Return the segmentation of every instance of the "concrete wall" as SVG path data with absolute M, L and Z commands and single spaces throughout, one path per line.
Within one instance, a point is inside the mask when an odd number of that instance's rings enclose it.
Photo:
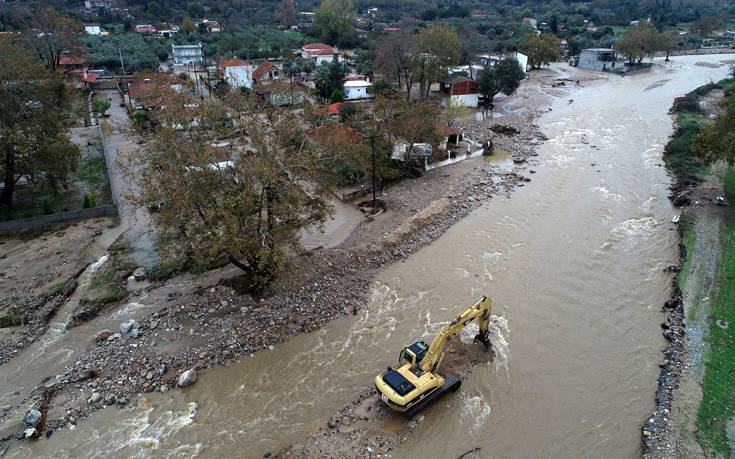
M 477 108 L 479 99 L 479 94 L 469 94 L 465 95 L 457 95 L 451 96 L 452 100 L 456 102 L 460 102 L 464 104 L 464 108 L 465 107 Z M 443 93 L 441 101 L 441 107 L 446 107 L 449 102 L 449 97 Z
M 240 66 L 238 67 L 226 67 L 224 70 L 224 77 L 228 84 L 235 88 L 238 88 L 243 86 L 251 88 L 253 84 L 252 75 L 252 66 Z
M 118 213 L 116 205 L 106 205 L 97 207 L 47 215 L 4 222 L 0 222 L 0 231 L 10 231 L 28 228 L 38 227 L 50 224 L 74 220 L 107 216 L 116 216 Z

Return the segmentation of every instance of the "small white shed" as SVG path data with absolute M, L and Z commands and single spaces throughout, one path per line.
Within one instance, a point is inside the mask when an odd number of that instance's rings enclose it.
M 374 96 L 368 92 L 368 88 L 370 88 L 371 84 L 364 80 L 352 80 L 344 82 L 344 96 L 345 100 L 351 100 L 369 98 Z

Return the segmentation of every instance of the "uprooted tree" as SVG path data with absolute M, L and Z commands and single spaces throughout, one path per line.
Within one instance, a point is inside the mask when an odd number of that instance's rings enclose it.
M 172 95 L 171 103 L 155 117 L 157 126 L 145 149 L 133 155 L 125 165 L 126 172 L 137 179 L 141 191 L 128 197 L 134 205 L 147 207 L 159 234 L 159 249 L 164 259 L 189 262 L 192 266 L 201 266 L 224 256 L 252 277 L 253 285 L 263 287 L 288 265 L 288 254 L 299 251 L 298 233 L 301 228 L 323 224 L 330 211 L 326 198 L 331 175 L 329 158 L 320 155 L 305 135 L 291 110 L 271 108 L 258 112 L 252 107 L 243 108 L 243 127 L 232 126 L 227 113 L 233 109 L 216 102 L 192 108 L 184 97 Z

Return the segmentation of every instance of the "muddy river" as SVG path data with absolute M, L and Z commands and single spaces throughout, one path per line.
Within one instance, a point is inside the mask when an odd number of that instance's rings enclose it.
M 670 275 L 663 270 L 676 259 L 676 235 L 671 220 L 675 213 L 667 199 L 669 180 L 659 158 L 672 126 L 668 111 L 674 97 L 727 74 L 727 65 L 712 69 L 697 62 L 719 63 L 727 56 L 674 57 L 673 62 L 644 75 L 608 79 L 558 99 L 539 123 L 550 140 L 538 149 L 540 163 L 531 181 L 508 198 L 497 196 L 456 225 L 432 245 L 382 272 L 372 289 L 371 301 L 357 316 L 335 321 L 320 331 L 299 337 L 232 365 L 207 371 L 192 388 L 151 395 L 153 409 L 108 408 L 79 423 L 75 430 L 63 429 L 47 440 L 17 444 L 9 452 L 10 456 L 161 457 L 218 456 L 261 457 L 311 433 L 333 412 L 371 386 L 375 372 L 394 361 L 401 347 L 419 338 L 429 339 L 447 320 L 486 293 L 494 299 L 494 312 L 507 318 L 509 325 L 507 354 L 492 365 L 476 367 L 458 392 L 427 409 L 414 437 L 393 452 L 393 457 L 455 457 L 478 446 L 483 457 L 634 457 L 640 453 L 639 425 L 652 410 L 662 348 L 661 305 L 669 296 Z M 386 421 L 385 429 L 396 429 L 403 420 L 399 416 Z

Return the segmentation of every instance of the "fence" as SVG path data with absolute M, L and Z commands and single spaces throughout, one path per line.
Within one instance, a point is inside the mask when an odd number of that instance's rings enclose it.
M 41 216 L 4 222 L 0 222 L 0 231 L 10 231 L 28 228 L 40 227 L 49 224 L 81 219 L 108 216 L 116 216 L 118 213 L 116 205 L 105 205 L 96 207 Z

